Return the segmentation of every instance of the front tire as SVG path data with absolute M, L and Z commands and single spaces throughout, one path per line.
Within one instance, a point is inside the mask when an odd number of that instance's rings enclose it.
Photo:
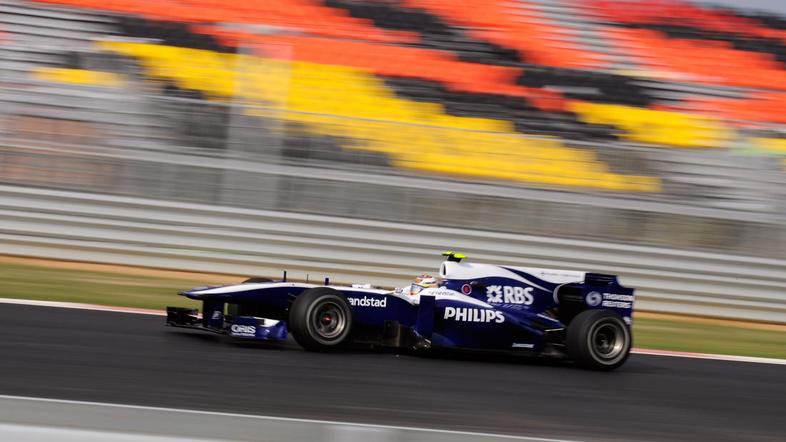
M 291 306 L 289 313 L 289 328 L 296 342 L 306 349 L 312 351 L 328 351 L 342 347 L 346 342 L 350 333 L 352 322 L 352 314 L 350 306 L 340 292 L 326 287 L 319 287 L 307 290 L 297 297 Z
M 629 328 L 617 313 L 606 310 L 588 310 L 580 313 L 573 319 L 568 328 L 566 341 L 568 354 L 579 367 L 597 370 L 612 370 L 617 368 L 625 362 L 629 354 L 632 344 L 632 336 Z

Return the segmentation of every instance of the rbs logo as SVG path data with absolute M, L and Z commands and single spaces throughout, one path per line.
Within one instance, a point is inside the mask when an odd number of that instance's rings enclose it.
M 495 285 L 487 286 L 487 303 L 493 303 L 516 304 L 530 305 L 535 301 L 532 293 L 534 289 L 531 287 L 524 288 L 520 287 L 516 287 Z

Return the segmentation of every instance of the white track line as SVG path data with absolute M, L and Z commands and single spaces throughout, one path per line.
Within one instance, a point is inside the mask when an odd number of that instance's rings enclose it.
M 701 359 L 719 360 L 724 361 L 743 362 L 769 364 L 786 365 L 786 359 L 756 357 L 732 355 L 711 354 L 688 352 L 651 349 L 635 348 L 631 352 L 636 354 L 675 357 Z
M 0 303 L 62 308 L 126 313 L 161 316 L 167 316 L 164 311 L 150 309 L 108 306 L 91 304 L 18 299 L 10 298 L 0 298 Z M 769 364 L 786 365 L 786 359 L 755 357 L 731 355 L 698 353 L 640 348 L 633 348 L 632 353 L 636 354 L 675 357 L 725 361 Z
M 165 436 L 145 434 L 132 434 L 112 431 L 96 430 L 88 430 L 58 427 L 11 424 L 0 423 L 0 433 L 6 441 L 23 442 L 48 442 L 52 441 L 63 442 L 223 442 L 217 439 L 197 439 L 189 437 Z
M 160 407 L 118 404 L 120 403 L 108 403 L 85 401 L 67 400 L 7 395 L 0 395 L 0 399 L 53 403 L 67 405 L 78 405 L 97 406 L 130 410 L 136 410 L 177 413 L 195 415 L 225 417 L 281 422 L 346 426 L 365 428 L 391 430 L 411 431 L 425 433 L 434 433 L 459 436 L 467 436 L 537 442 L 581 442 L 574 440 L 521 436 L 500 434 L 437 429 L 401 426 L 358 423 L 310 419 L 292 418 L 222 412 L 214 412 L 198 410 Z
M 50 301 L 4 298 L 0 298 L 0 303 L 38 306 L 86 310 L 114 312 L 161 316 L 166 316 L 166 312 L 159 310 L 139 308 L 107 306 L 103 305 L 80 303 Z

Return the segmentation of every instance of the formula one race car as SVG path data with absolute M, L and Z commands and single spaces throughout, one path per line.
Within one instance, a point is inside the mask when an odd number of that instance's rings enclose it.
M 325 351 L 350 345 L 365 345 L 423 350 L 433 348 L 483 349 L 522 352 L 539 356 L 568 358 L 584 368 L 609 370 L 619 367 L 627 358 L 632 344 L 631 323 L 634 290 L 620 285 L 614 275 L 460 262 L 465 257 L 455 252 L 445 252 L 446 259 L 439 268 L 439 279 L 424 276 L 408 287 L 391 290 L 374 288 L 367 284 L 354 284 L 349 286 L 321 285 L 286 281 L 286 272 L 281 282 L 262 278 L 252 278 L 240 284 L 195 288 L 179 294 L 203 302 L 203 315 L 199 317 L 196 309 L 167 307 L 167 325 L 194 328 L 252 340 L 285 340 L 289 331 L 300 345 L 308 350 Z

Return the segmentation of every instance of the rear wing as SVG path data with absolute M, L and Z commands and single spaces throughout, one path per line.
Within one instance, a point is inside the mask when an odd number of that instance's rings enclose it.
M 634 300 L 634 289 L 625 287 L 619 284 L 618 277 L 614 275 L 593 273 L 586 273 L 583 283 L 564 284 L 556 289 L 556 298 L 560 306 L 562 319 L 568 321 L 574 316 L 583 310 L 596 309 L 608 309 L 617 312 L 627 324 L 631 324 Z

